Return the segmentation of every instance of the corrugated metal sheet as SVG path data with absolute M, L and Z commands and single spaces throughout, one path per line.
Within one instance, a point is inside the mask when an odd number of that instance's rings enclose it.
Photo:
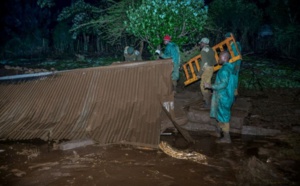
M 170 76 L 172 69 L 172 60 L 159 60 L 154 61 L 114 65 L 103 67 L 80 69 L 57 73 L 49 77 L 21 83 L 7 84 L 0 84 L 0 139 L 8 139 L 19 140 L 40 138 L 46 140 L 76 139 L 89 138 L 93 139 L 101 144 L 115 144 L 119 143 L 154 147 L 158 147 L 160 132 L 160 116 L 162 111 L 160 101 L 173 101 Z

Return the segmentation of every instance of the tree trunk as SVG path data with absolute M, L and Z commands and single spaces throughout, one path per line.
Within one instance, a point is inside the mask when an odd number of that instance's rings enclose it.
M 89 36 L 88 35 L 84 33 L 83 36 L 83 40 L 84 44 L 83 42 L 84 46 L 84 53 L 87 53 L 88 51 L 89 40 Z
M 144 45 L 144 41 L 140 41 L 140 46 L 139 51 L 142 56 Z
M 96 41 L 96 47 L 97 53 L 100 53 L 100 48 L 101 50 L 100 45 L 100 38 L 97 34 L 96 38 L 97 36 Z
M 249 50 L 250 46 L 249 48 L 249 43 L 247 35 L 248 35 L 248 29 L 244 29 L 244 31 L 241 37 L 241 43 L 243 43 L 242 47 L 245 48 L 242 50 L 246 49 L 244 50 Z
M 80 48 L 80 40 L 78 38 L 77 41 L 76 52 L 78 52 Z

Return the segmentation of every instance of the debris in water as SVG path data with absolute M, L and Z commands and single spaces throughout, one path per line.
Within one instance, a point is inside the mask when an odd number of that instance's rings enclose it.
M 170 145 L 165 142 L 162 141 L 159 145 L 159 148 L 165 153 L 170 156 L 174 158 L 181 159 L 191 160 L 195 162 L 205 164 L 207 163 L 206 160 L 207 159 L 206 156 L 197 152 L 194 152 L 180 151 L 171 147 Z

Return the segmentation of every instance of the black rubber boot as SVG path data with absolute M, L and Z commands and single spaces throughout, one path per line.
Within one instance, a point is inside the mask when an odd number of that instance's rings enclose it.
M 206 102 L 207 108 L 209 108 L 210 110 L 211 106 L 211 99 L 208 99 Z
M 204 102 L 202 106 L 201 105 L 201 109 L 210 109 L 211 103 L 210 105 L 210 101 L 204 100 Z
M 177 93 L 176 89 L 177 85 L 177 81 L 176 80 L 172 80 L 172 86 L 173 84 L 172 89 L 172 91 L 175 93 Z
M 223 132 L 223 137 L 220 139 L 216 140 L 216 143 L 231 143 L 231 138 L 229 132 Z
M 211 125 L 215 126 L 215 129 L 211 132 L 209 132 L 209 134 L 215 137 L 220 138 L 222 136 L 222 132 L 221 123 L 216 121 L 212 121 L 211 124 Z
M 215 131 L 215 136 L 219 138 L 221 137 L 222 130 L 221 130 L 220 126 L 217 125 Z

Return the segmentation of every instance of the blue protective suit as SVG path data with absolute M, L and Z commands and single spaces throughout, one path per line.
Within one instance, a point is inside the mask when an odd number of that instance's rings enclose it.
M 180 53 L 179 48 L 175 43 L 171 42 L 169 42 L 166 46 L 164 54 L 161 57 L 165 59 L 168 58 L 172 58 L 173 64 L 172 78 L 172 80 L 178 80 L 179 78 L 180 59 Z
M 220 122 L 225 123 L 229 123 L 231 115 L 231 107 L 234 101 L 235 96 L 234 98 L 235 82 L 233 72 L 233 65 L 229 63 L 224 63 L 220 70 L 217 73 L 215 83 L 212 85 L 213 93 L 212 99 L 211 106 L 210 116 L 217 119 L 219 123 Z

